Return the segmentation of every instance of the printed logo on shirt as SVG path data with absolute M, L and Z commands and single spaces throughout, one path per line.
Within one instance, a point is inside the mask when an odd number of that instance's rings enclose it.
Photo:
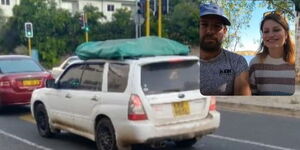
M 219 74 L 222 75 L 228 75 L 232 74 L 232 69 L 222 69 L 224 70 L 220 70 Z

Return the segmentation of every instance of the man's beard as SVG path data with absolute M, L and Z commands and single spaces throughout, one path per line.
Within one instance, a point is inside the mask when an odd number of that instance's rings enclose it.
M 206 35 L 208 36 L 203 36 L 201 40 L 200 38 L 200 49 L 206 52 L 214 52 L 218 51 L 221 47 L 222 43 L 222 40 L 218 40 L 217 38 L 213 38 L 212 36 Z M 211 39 L 209 40 L 211 41 L 206 41 L 207 38 Z

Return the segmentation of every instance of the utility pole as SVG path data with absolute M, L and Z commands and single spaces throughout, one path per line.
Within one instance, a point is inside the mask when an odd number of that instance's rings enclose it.
M 162 28 L 162 0 L 158 0 L 158 36 L 161 37 L 162 35 L 161 36 Z
M 88 17 L 87 13 L 84 13 L 84 17 L 85 29 L 84 28 L 85 32 L 85 39 L 87 43 L 89 41 L 89 37 L 88 33 L 89 29 L 88 24 Z
M 146 0 L 146 36 L 149 36 L 150 34 L 150 0 Z

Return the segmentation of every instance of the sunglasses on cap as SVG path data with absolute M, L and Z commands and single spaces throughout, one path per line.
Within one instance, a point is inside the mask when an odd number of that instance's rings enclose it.
M 264 17 L 272 15 L 277 15 L 278 16 L 285 17 L 284 14 L 284 12 L 282 11 L 277 10 L 275 11 L 269 11 L 264 13 L 263 16 Z

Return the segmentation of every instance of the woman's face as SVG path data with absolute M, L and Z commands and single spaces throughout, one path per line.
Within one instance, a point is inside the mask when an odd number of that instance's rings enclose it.
M 272 20 L 266 20 L 263 25 L 263 42 L 265 46 L 269 48 L 269 50 L 271 50 L 275 48 L 283 48 L 283 46 L 287 38 L 286 32 L 285 31 L 283 27 L 278 23 Z

